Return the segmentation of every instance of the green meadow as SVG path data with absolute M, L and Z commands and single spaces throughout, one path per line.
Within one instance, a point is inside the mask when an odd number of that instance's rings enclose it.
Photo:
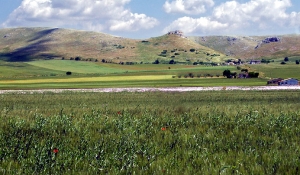
M 59 94 L 48 92 L 43 93 L 7 94 L 0 94 L 0 174 L 125 174 L 250 174 L 299 174 L 300 160 L 300 136 L 300 91 L 208 91 L 206 92 L 151 92 L 91 93 L 83 93 L 64 92 Z
M 0 61 L 0 89 L 30 89 L 65 88 L 80 88 L 115 87 L 169 87 L 180 86 L 184 87 L 191 86 L 257 86 L 265 85 L 268 77 L 275 77 L 290 78 L 288 77 L 298 78 L 298 66 L 290 64 L 282 65 L 273 63 L 264 65 L 249 65 L 243 66 L 251 71 L 256 71 L 260 73 L 260 78 L 254 79 L 227 79 L 222 76 L 224 70 L 228 69 L 234 72 L 240 73 L 236 66 L 213 66 L 199 65 L 177 64 L 145 64 L 125 65 L 86 61 L 58 60 L 38 60 L 27 62 L 10 62 Z M 72 73 L 71 75 L 65 75 L 68 71 Z M 191 73 L 194 77 L 190 77 Z

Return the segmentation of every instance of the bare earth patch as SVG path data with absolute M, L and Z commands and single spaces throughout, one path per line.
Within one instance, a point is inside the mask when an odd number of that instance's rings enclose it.
M 178 87 L 156 88 L 106 88 L 84 89 L 53 89 L 31 90 L 0 90 L 0 94 L 13 93 L 38 93 L 51 92 L 55 93 L 70 92 L 149 92 L 153 91 L 172 92 L 178 92 L 199 91 L 211 91 L 232 90 L 260 90 L 264 91 L 269 90 L 300 90 L 300 86 L 255 86 L 251 87 L 241 86 L 225 86 L 223 87 Z

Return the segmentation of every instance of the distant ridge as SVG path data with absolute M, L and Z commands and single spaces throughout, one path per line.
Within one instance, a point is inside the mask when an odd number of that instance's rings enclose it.
M 225 55 L 187 39 L 182 38 L 175 35 L 165 35 L 144 40 L 131 39 L 98 32 L 72 30 L 68 29 L 51 28 L 14 28 L 10 29 L 0 29 L 0 58 L 10 61 L 30 61 L 36 59 L 73 59 L 77 57 L 81 60 L 94 61 L 102 61 L 112 63 L 135 62 L 140 62 L 151 63 L 157 60 L 164 62 L 168 62 L 173 59 L 177 62 L 182 62 L 187 60 L 194 61 L 220 61 L 224 59 Z M 190 49 L 194 49 L 196 51 L 190 52 Z M 167 54 L 162 54 L 165 50 Z M 213 57 L 210 55 L 216 55 Z
M 50 28 L 38 27 L 40 28 L 14 28 L 0 29 L 0 59 L 13 62 L 24 61 L 29 61 L 37 59 L 73 59 L 78 58 L 85 61 L 99 61 L 111 63 L 137 62 L 152 63 L 157 60 L 163 63 L 167 63 L 172 60 L 176 62 L 221 62 L 228 59 L 237 59 L 248 60 L 266 58 L 273 58 L 300 55 L 300 35 L 266 36 L 193 36 L 185 37 L 183 32 L 179 30 L 167 32 L 165 35 L 142 40 L 131 39 L 98 32 L 73 30 L 72 29 Z
M 289 56 L 300 56 L 300 35 L 282 35 L 278 36 L 274 35 L 272 36 L 205 36 L 201 37 L 195 36 L 188 38 L 200 44 L 208 47 L 218 51 L 229 56 L 237 58 L 251 60 L 251 59 L 270 58 L 275 58 Z

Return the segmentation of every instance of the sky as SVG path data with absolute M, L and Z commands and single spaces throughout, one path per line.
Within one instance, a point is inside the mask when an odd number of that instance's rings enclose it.
M 1 7 L 0 12 L 0 28 L 29 27 L 52 27 L 101 32 L 128 38 L 143 39 L 160 36 L 170 31 L 179 30 L 183 31 L 186 36 L 228 35 L 271 35 L 294 34 L 300 34 L 300 0 L 153 0 L 149 1 L 145 0 L 0 0 Z

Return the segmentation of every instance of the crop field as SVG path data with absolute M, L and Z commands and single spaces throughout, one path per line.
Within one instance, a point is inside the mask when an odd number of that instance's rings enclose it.
M 290 62 L 292 61 L 288 62 L 286 63 L 288 64 L 283 65 L 278 62 L 267 64 L 251 65 L 251 68 L 263 73 L 265 77 L 276 78 L 293 78 L 300 79 L 300 77 L 299 70 L 300 66 L 295 64 L 295 62 Z
M 300 95 L 299 91 L 218 91 L 196 92 L 157 92 L 85 93 L 66 92 L 57 94 L 52 92 L 19 94 L 13 93 L 0 95 L 0 174 L 199 174 L 263 174 L 299 174 L 300 158 Z

